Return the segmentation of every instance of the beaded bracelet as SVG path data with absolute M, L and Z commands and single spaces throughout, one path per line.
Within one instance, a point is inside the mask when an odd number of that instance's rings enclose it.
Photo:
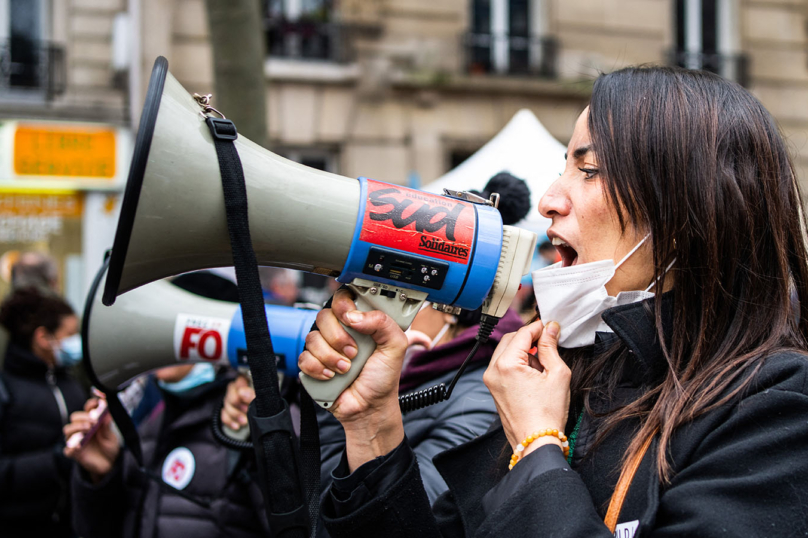
M 536 431 L 529 435 L 520 443 L 516 446 L 515 451 L 511 457 L 509 466 L 509 470 L 511 470 L 521 458 L 520 454 L 525 450 L 529 444 L 541 437 L 548 436 L 554 436 L 561 440 L 564 457 L 567 457 L 569 453 L 569 443 L 566 436 L 563 433 L 556 429 L 549 429 Z

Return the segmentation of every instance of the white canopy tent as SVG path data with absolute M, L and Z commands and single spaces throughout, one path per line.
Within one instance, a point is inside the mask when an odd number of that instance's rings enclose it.
M 460 165 L 422 188 L 427 192 L 442 193 L 444 188 L 455 190 L 475 190 L 482 191 L 490 178 L 499 172 L 506 171 L 526 181 L 531 193 L 531 210 L 526 218 L 516 225 L 536 232 L 541 237 L 549 226 L 550 220 L 541 217 L 537 209 L 539 200 L 550 184 L 564 168 L 564 156 L 566 148 L 552 136 L 530 110 L 520 109 L 498 134 Z

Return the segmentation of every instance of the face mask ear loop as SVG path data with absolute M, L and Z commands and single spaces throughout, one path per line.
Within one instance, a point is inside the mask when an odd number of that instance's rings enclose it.
M 664 272 L 663 271 L 663 275 L 667 273 L 675 263 L 677 259 L 675 257 L 666 268 Z M 644 291 L 647 292 L 651 290 L 654 286 L 656 282 L 657 281 L 653 281 Z
M 639 243 L 620 260 L 615 266 L 615 271 L 630 257 L 640 248 L 650 235 L 648 232 Z
M 439 332 L 433 339 L 431 344 L 430 349 L 435 347 L 440 341 L 441 339 L 446 333 L 451 326 L 451 324 L 446 322 Z

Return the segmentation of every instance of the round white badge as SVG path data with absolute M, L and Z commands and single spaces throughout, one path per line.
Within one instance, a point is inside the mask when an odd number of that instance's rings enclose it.
M 162 469 L 162 477 L 165 482 L 177 489 L 183 490 L 190 482 L 194 475 L 195 469 L 195 459 L 190 450 L 184 447 L 178 447 L 169 453 L 164 462 Z

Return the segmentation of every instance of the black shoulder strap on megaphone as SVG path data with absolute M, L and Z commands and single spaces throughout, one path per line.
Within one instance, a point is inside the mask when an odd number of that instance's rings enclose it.
M 303 487 L 303 476 L 299 460 L 299 450 L 288 407 L 280 394 L 273 347 L 270 337 L 255 254 L 252 246 L 249 228 L 246 187 L 241 162 L 234 143 L 238 135 L 234 124 L 230 120 L 207 117 L 206 122 L 209 127 L 216 149 L 222 181 L 227 221 L 242 311 L 247 348 L 247 357 L 253 379 L 256 395 L 248 414 L 257 461 L 259 485 L 262 491 L 270 527 L 275 538 L 300 537 L 313 536 L 316 528 L 316 517 L 319 494 L 319 454 L 317 458 L 315 472 L 306 471 L 306 479 L 316 474 L 317 484 L 309 482 Z M 306 451 L 307 460 L 311 457 L 310 451 Z

